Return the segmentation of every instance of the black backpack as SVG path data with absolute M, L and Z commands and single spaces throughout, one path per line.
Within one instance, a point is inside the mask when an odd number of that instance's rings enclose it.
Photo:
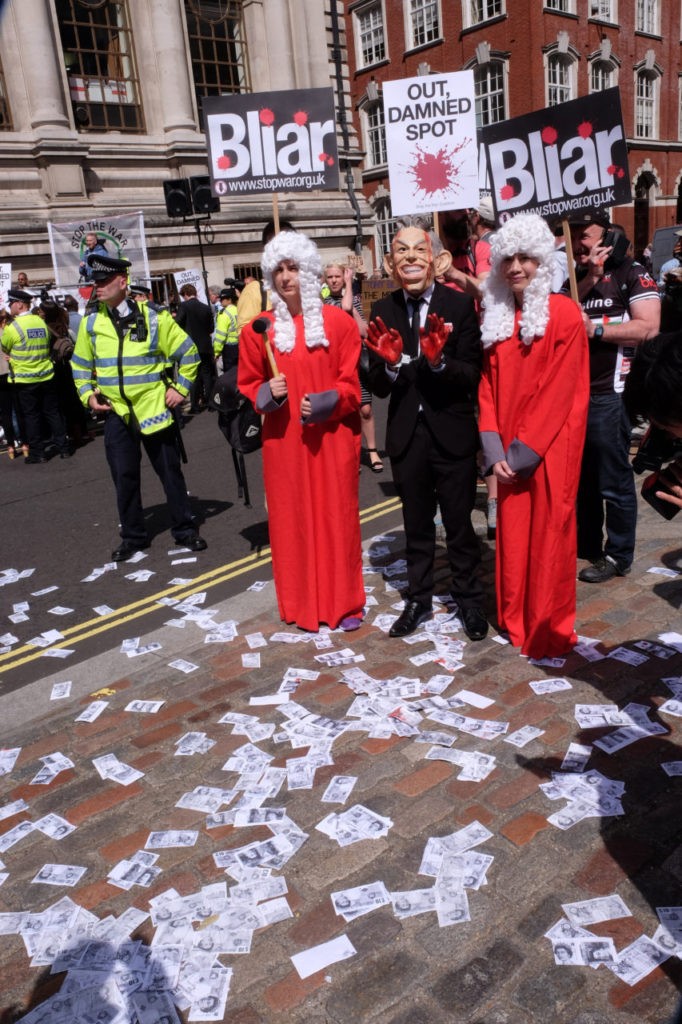
M 262 447 L 261 416 L 257 413 L 252 404 L 237 388 L 237 367 L 233 366 L 217 378 L 213 385 L 208 403 L 219 413 L 218 424 L 222 433 L 234 451 L 243 454 L 248 454 Z

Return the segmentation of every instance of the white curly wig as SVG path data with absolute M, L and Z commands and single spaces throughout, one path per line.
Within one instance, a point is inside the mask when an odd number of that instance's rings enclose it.
M 291 260 L 298 267 L 306 346 L 311 349 L 320 346 L 328 347 L 329 343 L 325 336 L 322 314 L 322 301 L 320 293 L 322 266 L 319 252 L 314 242 L 302 233 L 283 231 L 275 236 L 265 247 L 261 262 L 264 279 L 270 291 L 275 320 L 274 341 L 279 352 L 291 352 L 295 344 L 295 326 L 285 301 L 276 291 L 273 285 L 273 273 L 282 260 Z
M 555 239 L 545 221 L 538 214 L 518 214 L 506 222 L 493 236 L 491 242 L 491 272 L 483 283 L 483 317 L 481 333 L 484 348 L 511 336 L 513 332 L 516 306 L 514 297 L 502 271 L 502 261 L 519 252 L 539 261 L 536 274 L 523 293 L 522 311 L 519 328 L 521 340 L 529 346 L 534 339 L 543 335 L 549 319 L 549 304 L 554 266 Z

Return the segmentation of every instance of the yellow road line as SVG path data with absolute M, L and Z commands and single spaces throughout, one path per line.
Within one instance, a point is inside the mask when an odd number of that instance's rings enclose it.
M 160 607 L 159 603 L 162 598 L 169 596 L 181 601 L 197 593 L 261 567 L 267 566 L 271 561 L 270 547 L 264 547 L 261 552 L 246 556 L 229 564 L 211 570 L 192 580 L 191 584 L 175 585 L 119 608 L 106 615 L 97 617 L 61 631 L 64 638 L 46 648 L 37 648 L 27 645 L 0 656 L 0 669 L 3 673 L 44 656 L 45 651 L 51 648 L 80 642 L 146 615 Z M 398 510 L 400 506 L 399 498 L 393 497 L 361 511 L 360 520 L 362 524 Z M 168 606 L 171 611 L 173 606 Z

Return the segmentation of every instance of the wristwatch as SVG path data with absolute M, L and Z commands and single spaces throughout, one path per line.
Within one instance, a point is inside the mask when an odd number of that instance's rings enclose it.
M 594 329 L 593 336 L 594 338 L 600 341 L 603 340 L 604 332 L 604 325 L 599 325 Z

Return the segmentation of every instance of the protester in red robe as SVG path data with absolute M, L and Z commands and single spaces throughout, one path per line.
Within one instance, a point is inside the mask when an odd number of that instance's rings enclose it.
M 563 655 L 575 644 L 576 574 L 576 500 L 589 397 L 588 346 L 579 306 L 566 296 L 551 294 L 554 238 L 544 221 L 536 214 L 522 214 L 505 223 L 492 239 L 492 271 L 484 286 L 483 344 L 485 348 L 484 367 L 479 390 L 479 426 L 486 470 L 494 472 L 499 484 L 496 564 L 498 623 L 523 654 L 534 658 Z
M 313 241 L 298 232 L 281 232 L 265 248 L 262 260 L 263 277 L 272 295 L 273 313 L 263 313 L 241 330 L 237 387 L 263 415 L 263 463 L 274 577 L 281 619 L 315 632 L 322 623 L 350 630 L 361 624 L 365 598 L 363 582 L 358 487 L 360 444 L 359 390 L 357 367 L 360 351 L 360 335 L 354 320 L 336 306 L 323 306 L 320 296 L 321 259 Z M 277 372 L 273 372 L 265 347 L 272 339 Z

